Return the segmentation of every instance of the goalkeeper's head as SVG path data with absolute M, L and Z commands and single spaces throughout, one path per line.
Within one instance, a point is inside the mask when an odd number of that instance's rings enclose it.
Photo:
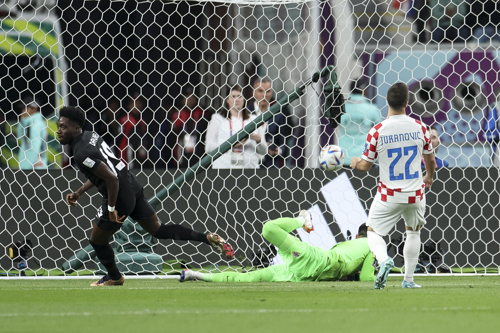
M 82 133 L 82 129 L 85 123 L 85 114 L 80 108 L 76 107 L 63 107 L 59 113 L 60 116 L 57 122 L 57 136 L 59 141 L 61 145 L 72 144 L 77 137 Z
M 367 237 L 367 227 L 366 223 L 364 223 L 359 226 L 358 233 L 356 237 L 357 238 Z

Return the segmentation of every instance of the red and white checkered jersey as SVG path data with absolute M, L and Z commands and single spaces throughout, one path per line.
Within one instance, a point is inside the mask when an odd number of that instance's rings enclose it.
M 432 154 L 431 133 L 427 126 L 416 120 L 405 115 L 393 115 L 371 128 L 368 134 L 362 158 L 367 161 L 373 163 L 378 157 L 380 174 L 378 195 L 382 201 L 398 203 L 414 203 L 423 199 L 425 186 L 423 182 L 421 164 L 422 154 Z

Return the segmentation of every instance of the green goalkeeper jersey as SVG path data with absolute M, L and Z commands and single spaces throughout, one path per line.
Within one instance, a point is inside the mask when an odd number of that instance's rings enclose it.
M 374 262 L 375 258 L 368 247 L 368 238 L 365 237 L 339 243 L 327 252 L 330 263 L 324 271 L 320 273 L 317 280 L 339 280 L 343 278 L 359 272 L 360 274 L 360 281 L 374 281 L 375 279 L 374 270 L 375 272 Z
M 274 281 L 319 281 L 338 280 L 356 273 L 360 272 L 360 281 L 375 281 L 374 273 L 375 269 L 373 265 L 374 261 L 374 257 L 369 248 L 367 238 L 359 238 L 348 241 L 339 243 L 327 251 L 298 240 L 293 244 L 289 250 L 285 251 L 280 250 L 279 252 L 290 272 L 287 274 L 283 274 L 283 268 L 275 272 L 276 276 Z M 291 273 L 291 277 L 286 275 Z

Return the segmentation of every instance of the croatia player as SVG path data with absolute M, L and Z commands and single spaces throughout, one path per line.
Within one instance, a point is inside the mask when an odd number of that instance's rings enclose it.
M 406 116 L 405 110 L 408 105 L 409 93 L 407 85 L 403 83 L 395 83 L 388 91 L 387 97 L 388 107 L 388 118 L 371 128 L 367 136 L 364 152 L 360 158 L 356 157 L 351 160 L 351 167 L 366 172 L 371 168 L 378 156 L 380 169 L 380 176 L 377 194 L 371 206 L 367 223 L 368 229 L 368 242 L 370 249 L 380 264 L 380 269 L 374 284 L 375 289 L 383 289 L 387 281 L 387 276 L 394 266 L 393 259 L 388 256 L 386 243 L 382 237 L 387 235 L 402 216 L 405 220 L 407 237 L 403 253 L 405 264 L 405 278 L 402 284 L 402 288 L 422 288 L 413 281 L 413 277 L 416 266 L 421 245 L 420 236 L 420 227 L 425 224 L 425 187 L 429 188 L 432 184 L 435 167 L 435 159 L 432 146 L 430 129 L 419 121 Z M 422 176 L 421 167 L 422 154 L 425 164 L 426 174 Z

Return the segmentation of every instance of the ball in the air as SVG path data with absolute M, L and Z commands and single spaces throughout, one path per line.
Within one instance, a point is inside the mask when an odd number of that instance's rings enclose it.
M 343 149 L 336 145 L 327 145 L 322 148 L 319 158 L 319 162 L 321 166 L 324 170 L 331 171 L 336 171 L 342 168 L 345 159 L 345 155 Z

